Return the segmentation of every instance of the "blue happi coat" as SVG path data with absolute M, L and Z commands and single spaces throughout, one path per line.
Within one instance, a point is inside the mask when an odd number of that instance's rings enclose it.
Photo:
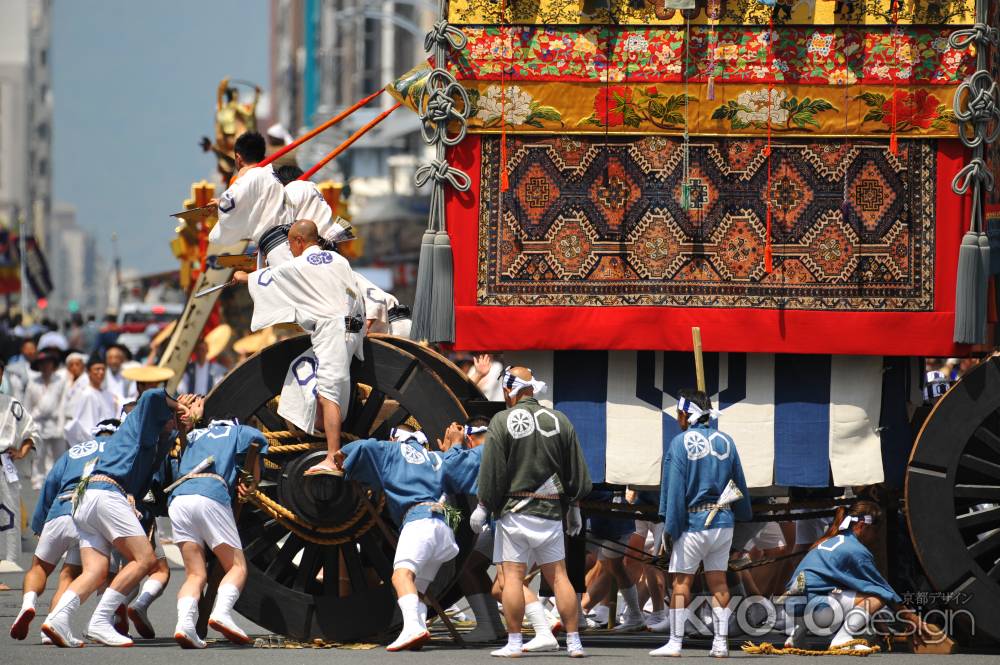
M 31 521 L 31 530 L 37 534 L 41 533 L 45 523 L 65 515 L 72 515 L 72 503 L 69 498 L 63 499 L 58 498 L 74 491 L 83 473 L 85 466 L 99 454 L 103 452 L 108 437 L 80 443 L 73 446 L 56 461 L 46 477 Z
M 793 573 L 788 586 L 792 585 L 801 572 L 805 574 L 806 597 L 810 600 L 818 596 L 826 596 L 836 589 L 875 596 L 886 602 L 902 602 L 900 598 L 878 570 L 872 553 L 851 531 L 842 531 L 837 535 L 824 541 L 808 552 Z
M 144 392 L 139 398 L 135 407 L 116 432 L 106 440 L 103 451 L 99 455 L 93 474 L 102 474 L 116 479 L 123 488 L 138 501 L 147 493 L 154 473 L 162 464 L 174 441 L 175 436 L 160 436 L 163 427 L 174 415 L 168 404 L 164 389 L 152 389 Z M 89 484 L 90 488 L 118 491 L 112 484 L 96 481 Z
M 343 466 L 345 477 L 384 490 L 390 514 L 400 528 L 407 522 L 428 517 L 445 518 L 440 512 L 433 511 L 429 505 L 418 504 L 440 502 L 445 490 L 445 472 L 442 453 L 424 450 L 418 443 L 385 441 L 369 439 L 352 442 L 341 449 L 346 456 Z
M 213 464 L 201 472 L 220 475 L 226 481 L 225 485 L 213 478 L 193 478 L 182 483 L 171 492 L 169 502 L 178 496 L 195 494 L 207 497 L 225 505 L 230 504 L 244 456 L 254 442 L 260 444 L 259 454 L 266 454 L 268 445 L 263 433 L 252 427 L 228 420 L 212 420 L 207 427 L 193 430 L 187 435 L 187 444 L 182 454 L 176 479 L 190 472 L 200 463 L 210 456 L 214 457 Z
M 731 438 L 708 424 L 694 424 L 673 438 L 664 457 L 660 501 L 660 513 L 664 518 L 666 532 L 676 541 L 684 531 L 706 531 L 705 522 L 710 510 L 688 513 L 688 508 L 699 504 L 716 502 L 731 478 L 743 494 L 742 499 L 730 505 L 729 509 L 719 511 L 708 528 L 733 527 L 736 520 L 745 521 L 752 517 L 749 495 L 736 447 Z
M 462 494 L 474 496 L 478 494 L 478 476 L 483 454 L 483 446 L 467 449 L 458 446 L 454 446 L 442 454 L 445 473 L 445 491 L 450 494 Z

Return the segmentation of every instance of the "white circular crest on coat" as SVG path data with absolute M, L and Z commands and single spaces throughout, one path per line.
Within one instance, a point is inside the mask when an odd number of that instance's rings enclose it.
M 419 450 L 414 446 L 406 442 L 400 443 L 400 450 L 406 462 L 413 464 L 422 464 L 426 462 L 426 458 L 424 454 L 423 450 Z
M 71 459 L 78 459 L 89 455 L 95 452 L 98 448 L 98 443 L 94 440 L 76 444 L 69 449 L 68 453 Z
M 711 446 L 707 438 L 699 432 L 695 431 L 686 431 L 683 441 L 688 460 L 695 461 L 708 456 Z
M 508 431 L 514 439 L 518 439 L 526 437 L 532 434 L 535 429 L 535 421 L 531 413 L 523 409 L 516 409 L 511 411 L 508 415 L 506 423 Z

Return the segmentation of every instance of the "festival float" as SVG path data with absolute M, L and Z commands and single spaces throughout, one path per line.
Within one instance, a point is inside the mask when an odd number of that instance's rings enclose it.
M 418 184 L 431 187 L 431 212 L 422 246 L 411 340 L 372 334 L 352 372 L 356 393 L 344 426 L 345 437 L 386 437 L 390 427 L 409 421 L 435 441 L 449 423 L 500 409 L 432 345 L 462 350 L 502 349 L 507 360 L 527 364 L 552 387 L 547 399 L 575 423 L 594 481 L 614 487 L 659 485 L 662 448 L 678 430 L 674 410 L 679 389 L 702 383 L 721 411 L 719 427 L 733 436 L 754 494 L 788 496 L 790 488 L 807 488 L 819 500 L 765 507 L 757 519 L 793 519 L 792 507 L 829 515 L 841 488 L 884 485 L 884 508 L 904 518 L 927 581 L 976 616 L 977 631 L 1000 638 L 1000 360 L 988 357 L 913 422 L 926 357 L 986 356 L 994 346 L 995 274 L 999 269 L 1000 192 L 992 186 L 1000 171 L 998 4 L 988 0 L 799 2 L 627 0 L 450 0 L 426 40 L 429 59 L 386 87 L 398 104 L 418 113 L 437 158 L 417 171 Z M 391 624 L 395 608 L 390 584 L 393 541 L 379 526 L 380 501 L 333 479 L 304 480 L 301 473 L 323 455 L 323 441 L 291 431 L 276 409 L 287 374 L 310 343 L 306 335 L 268 346 L 235 369 L 207 399 L 207 413 L 257 421 L 272 440 L 261 483 L 238 517 L 251 577 L 237 609 L 267 629 L 302 639 L 349 640 L 371 635 Z M 439 577 L 441 600 L 462 566 L 462 557 Z M 197 288 L 227 281 L 228 267 L 203 273 Z M 463 554 L 473 536 L 465 525 L 459 531 Z

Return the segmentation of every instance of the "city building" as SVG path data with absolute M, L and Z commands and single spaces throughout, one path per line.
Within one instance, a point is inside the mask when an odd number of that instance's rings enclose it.
M 53 239 L 49 246 L 48 256 L 53 289 L 48 299 L 48 315 L 54 317 L 64 319 L 74 312 L 99 313 L 105 311 L 108 303 L 108 266 L 97 250 L 97 243 L 93 234 L 77 225 L 75 208 L 67 204 L 55 203 L 51 217 L 51 224 Z
M 19 223 L 24 223 L 29 235 L 35 237 L 43 252 L 50 247 L 52 239 L 50 219 L 52 207 L 51 148 L 52 102 L 49 55 L 51 12 L 51 0 L 0 0 L 0 136 L 0 226 L 13 232 L 17 232 Z M 29 295 L 29 305 L 35 299 Z
M 429 57 L 423 48 L 424 36 L 437 18 L 438 4 L 429 0 L 376 1 L 364 0 L 272 0 L 270 122 L 279 122 L 294 135 L 299 135 L 377 90 Z M 346 182 L 350 215 L 364 242 L 364 253 L 356 265 L 386 268 L 395 279 L 388 285 L 403 302 L 412 301 L 416 263 L 428 208 L 427 192 L 416 191 L 412 178 L 417 167 L 434 156 L 422 140 L 418 117 L 402 109 L 388 117 L 317 174 L 314 179 Z M 385 94 L 298 150 L 299 165 L 304 169 L 313 165 L 358 129 L 395 103 L 389 95 Z

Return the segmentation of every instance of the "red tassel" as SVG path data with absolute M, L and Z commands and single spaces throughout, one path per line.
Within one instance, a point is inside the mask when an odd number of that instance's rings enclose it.
M 889 151 L 894 155 L 898 155 L 899 148 L 898 143 L 897 135 L 894 130 L 890 136 L 889 145 Z
M 773 249 L 771 235 L 772 237 L 772 212 L 770 203 L 767 208 L 766 217 L 766 240 L 764 254 L 765 272 L 770 275 L 773 271 Z
M 501 105 L 500 122 L 501 126 L 500 147 L 500 190 L 506 193 L 509 189 L 509 179 L 507 171 L 507 131 L 506 108 L 506 82 L 505 78 L 507 62 L 502 51 L 501 53 L 500 89 L 501 95 L 500 101 Z M 505 25 L 505 38 L 501 48 L 505 50 L 509 45 L 512 51 L 513 47 L 509 25 Z M 506 0 L 501 1 L 501 20 L 506 23 Z
M 502 192 L 507 192 L 509 189 L 509 178 L 507 168 L 507 153 L 506 132 L 502 131 L 500 150 L 500 188 Z

